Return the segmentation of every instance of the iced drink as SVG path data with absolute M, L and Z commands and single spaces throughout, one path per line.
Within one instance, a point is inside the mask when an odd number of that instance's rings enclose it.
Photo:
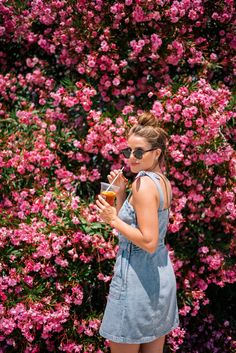
M 101 189 L 100 193 L 111 206 L 114 206 L 115 202 L 115 198 L 117 193 L 119 189 L 119 187 L 114 185 L 111 185 L 107 183 L 103 182 L 101 182 Z

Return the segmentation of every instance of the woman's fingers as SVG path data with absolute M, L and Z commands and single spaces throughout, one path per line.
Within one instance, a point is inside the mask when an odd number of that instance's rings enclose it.
M 109 205 L 104 198 L 100 195 L 98 195 L 98 199 L 97 197 L 96 203 L 100 208 L 104 208 L 105 206 L 109 206 Z
M 106 200 L 103 196 L 99 195 L 98 194 L 98 198 L 100 202 L 106 206 L 110 204 L 109 203 L 108 204 Z
M 108 176 L 108 178 L 113 179 L 116 177 L 119 172 L 118 170 L 114 170 L 113 172 L 112 170 Z
M 113 220 L 116 215 L 116 211 L 114 207 L 113 207 L 100 195 L 99 194 L 95 204 L 96 209 L 99 215 L 101 220 L 108 224 Z
M 118 175 L 119 175 L 117 181 L 119 180 L 120 182 L 123 178 L 123 175 L 120 170 L 119 168 L 119 170 L 115 170 L 111 171 L 109 175 L 108 176 L 108 181 L 111 183 L 117 176 Z
M 109 182 L 111 183 L 114 178 L 110 175 L 107 176 L 109 177 L 107 177 Z

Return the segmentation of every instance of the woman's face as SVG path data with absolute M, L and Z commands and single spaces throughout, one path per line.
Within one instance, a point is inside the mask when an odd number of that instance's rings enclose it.
M 133 134 L 128 138 L 127 143 L 128 147 L 132 150 L 132 152 L 129 158 L 127 159 L 132 173 L 137 173 L 142 170 L 147 170 L 151 171 L 155 169 L 157 165 L 157 161 L 160 154 L 160 149 L 156 149 L 151 151 L 149 151 L 148 150 L 152 149 L 152 147 L 145 138 L 134 134 Z M 147 152 L 143 154 L 141 159 L 136 158 L 133 152 L 141 149 L 143 151 L 147 151 L 149 152 Z

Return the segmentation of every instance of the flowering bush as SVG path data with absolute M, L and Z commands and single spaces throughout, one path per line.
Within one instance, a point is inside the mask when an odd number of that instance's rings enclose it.
M 233 144 L 236 138 L 233 88 L 235 69 L 233 24 L 234 4 L 232 0 L 204 1 L 198 0 L 166 1 L 158 0 L 82 1 L 45 0 L 19 1 L 0 0 L 0 64 L 0 270 L 0 352 L 65 352 L 102 353 L 109 352 L 108 344 L 98 334 L 117 247 L 116 232 L 100 222 L 94 207 L 94 198 L 99 191 L 99 182 L 105 179 L 110 169 L 125 165 L 125 172 L 130 176 L 125 160 L 118 153 L 125 145 L 125 132 L 135 121 L 136 114 L 143 110 L 151 110 L 170 135 L 166 171 L 172 184 L 173 198 L 167 241 L 177 278 L 181 325 L 167 337 L 166 351 L 190 353 L 234 352 L 236 345 L 234 338 L 236 325 L 233 315 L 235 308 L 235 260 L 236 248 L 234 219 L 236 215 L 235 204 L 235 152 Z

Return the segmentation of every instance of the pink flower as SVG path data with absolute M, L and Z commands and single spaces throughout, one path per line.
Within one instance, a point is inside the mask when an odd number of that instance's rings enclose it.
M 28 275 L 24 277 L 24 281 L 28 286 L 33 287 L 33 284 L 34 278 L 31 276 Z
M 209 248 L 205 246 L 201 247 L 198 249 L 198 251 L 201 255 L 201 252 L 203 254 L 207 254 L 209 252 Z
M 179 310 L 179 314 L 183 316 L 185 316 L 191 311 L 191 307 L 187 305 L 184 306 L 184 307 Z
M 118 86 L 120 83 L 120 79 L 118 78 L 114 78 L 112 82 L 114 86 Z
M 125 106 L 122 111 L 123 114 L 126 115 L 133 112 L 133 106 L 129 105 L 130 106 Z
M 162 40 L 161 39 L 158 35 L 154 33 L 154 34 L 151 35 L 152 51 L 155 52 L 159 49 L 162 44 Z
M 105 282 L 109 282 L 111 280 L 111 276 L 105 276 L 105 275 L 101 273 L 100 272 L 97 276 L 99 280 L 101 280 Z
M 163 107 L 162 106 L 161 102 L 157 101 L 155 101 L 152 107 L 151 113 L 152 112 L 158 117 L 162 115 L 164 111 Z

